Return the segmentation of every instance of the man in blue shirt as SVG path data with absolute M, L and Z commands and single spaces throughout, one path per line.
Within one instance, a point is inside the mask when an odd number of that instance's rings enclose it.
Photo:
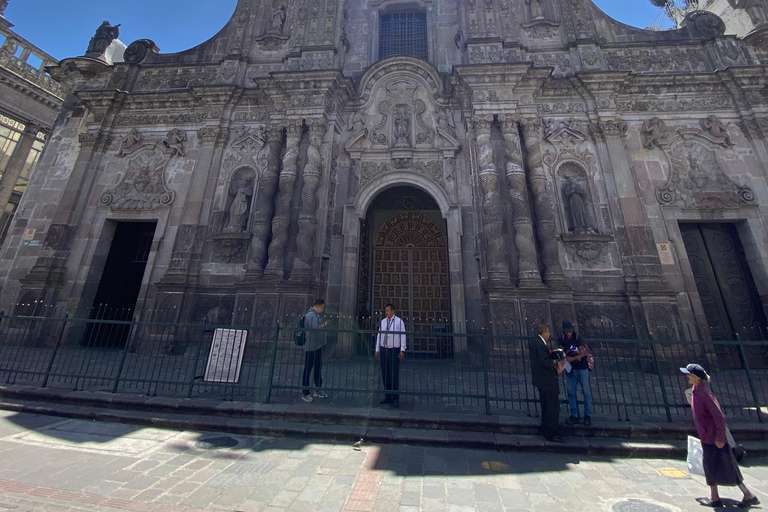
M 316 398 L 327 398 L 328 394 L 321 389 L 322 384 L 321 370 L 322 368 L 322 351 L 327 342 L 325 332 L 318 332 L 330 325 L 330 321 L 324 321 L 321 317 L 325 308 L 325 303 L 323 299 L 317 299 L 312 308 L 305 314 L 305 327 L 307 330 L 307 339 L 304 346 L 305 354 L 305 363 L 302 382 L 303 390 L 302 400 L 306 402 L 311 402 Z M 314 368 L 314 384 L 316 389 L 313 393 L 314 397 L 310 394 L 309 379 Z

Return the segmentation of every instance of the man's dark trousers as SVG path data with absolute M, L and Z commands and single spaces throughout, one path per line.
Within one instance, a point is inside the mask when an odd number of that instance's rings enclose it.
M 539 392 L 541 407 L 541 434 L 548 439 L 560 434 L 559 433 L 559 413 L 560 409 L 559 398 L 559 394 L 539 388 Z
M 380 362 L 383 382 L 385 391 L 399 391 L 399 361 L 400 347 L 390 348 L 380 347 Z M 399 401 L 399 395 L 395 394 L 385 394 L 386 401 Z
M 315 388 L 320 388 L 322 384 L 321 369 L 322 371 L 322 352 L 323 348 L 322 347 L 314 351 L 305 351 L 305 363 L 302 382 L 302 385 L 304 389 L 303 394 L 308 396 L 310 393 L 309 387 L 310 379 L 310 374 L 314 367 L 314 380 Z

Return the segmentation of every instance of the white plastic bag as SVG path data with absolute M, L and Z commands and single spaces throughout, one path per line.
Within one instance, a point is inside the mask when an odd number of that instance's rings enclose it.
M 697 475 L 704 476 L 703 459 L 703 451 L 700 439 L 688 435 L 688 447 L 687 464 L 689 473 Z

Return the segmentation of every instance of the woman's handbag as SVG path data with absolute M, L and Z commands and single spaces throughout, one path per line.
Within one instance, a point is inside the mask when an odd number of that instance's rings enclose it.
M 703 451 L 700 439 L 688 435 L 688 451 L 687 460 L 688 470 L 690 474 L 694 474 L 704 476 L 703 461 Z
M 592 354 L 588 344 L 584 343 L 583 346 L 584 346 L 587 360 L 588 366 L 589 371 L 594 371 L 595 363 L 594 358 Z

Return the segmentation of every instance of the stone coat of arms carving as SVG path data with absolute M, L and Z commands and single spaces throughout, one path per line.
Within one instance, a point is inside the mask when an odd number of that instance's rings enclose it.
M 160 207 L 169 207 L 174 201 L 175 193 L 167 188 L 165 177 L 165 170 L 170 158 L 179 153 L 174 149 L 157 142 L 139 143 L 132 145 L 123 145 L 120 155 L 124 157 L 127 163 L 127 168 L 119 183 L 111 189 L 103 193 L 100 199 L 100 205 L 115 210 L 154 210 Z

